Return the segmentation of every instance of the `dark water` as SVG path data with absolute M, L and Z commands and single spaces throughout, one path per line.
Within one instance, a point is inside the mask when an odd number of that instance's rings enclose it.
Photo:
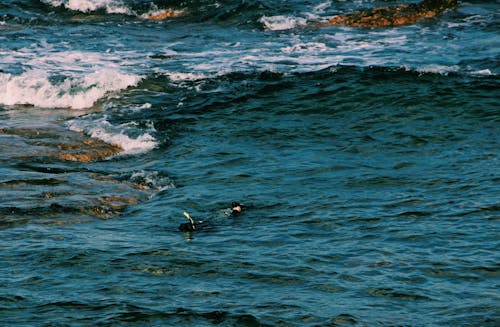
M 311 22 L 324 21 L 335 14 L 377 5 L 393 5 L 396 1 L 221 1 L 5 0 L 0 3 L 0 326 L 207 326 L 499 326 L 499 230 L 500 206 L 499 1 L 463 1 L 456 10 L 412 26 L 387 29 L 315 28 Z M 64 160 L 65 151 L 80 151 L 89 136 L 124 148 L 123 153 L 85 162 Z M 212 221 L 212 229 L 192 234 L 177 231 L 184 212 Z M 151 22 L 144 17 L 168 8 L 181 13 L 181 17 Z M 231 200 L 245 203 L 248 209 L 236 218 L 227 215 Z

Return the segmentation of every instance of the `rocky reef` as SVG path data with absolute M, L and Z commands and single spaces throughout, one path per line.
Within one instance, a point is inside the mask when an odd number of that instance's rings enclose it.
M 333 17 L 326 23 L 318 24 L 318 27 L 323 27 L 339 25 L 343 25 L 353 27 L 378 28 L 383 27 L 394 27 L 413 24 L 423 19 L 431 18 L 435 17 L 448 9 L 451 9 L 457 6 L 457 0 L 425 0 L 419 3 L 404 5 L 400 5 L 388 7 L 376 7 L 369 9 L 361 10 L 345 15 L 338 15 Z
M 120 215 L 127 207 L 148 199 L 156 191 L 140 179 L 131 178 L 133 172 L 122 171 L 114 174 L 102 169 L 103 165 L 113 164 L 114 157 L 124 151 L 120 146 L 109 144 L 81 133 L 68 130 L 59 125 L 52 125 L 44 128 L 35 127 L 21 128 L 14 127 L 0 128 L 0 141 L 1 147 L 0 160 L 5 166 L 24 171 L 23 176 L 16 176 L 3 171 L 0 174 L 0 191 L 3 200 L 0 204 L 0 227 L 8 225 L 32 222 L 53 225 L 84 222 L 94 218 L 109 219 Z

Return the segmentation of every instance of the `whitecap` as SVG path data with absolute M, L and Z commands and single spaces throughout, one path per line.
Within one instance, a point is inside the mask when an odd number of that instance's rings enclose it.
M 455 65 L 451 66 L 442 65 L 436 64 L 430 64 L 432 65 L 428 65 L 416 68 L 416 71 L 422 73 L 433 73 L 437 74 L 446 75 L 453 72 L 458 72 L 460 69 L 460 67 Z
M 313 8 L 313 12 L 318 14 L 322 14 L 325 13 L 326 9 L 328 9 L 332 5 L 331 1 L 325 1 L 320 3 Z
M 323 43 L 317 42 L 308 42 L 304 43 L 300 43 L 287 47 L 281 48 L 282 52 L 287 53 L 304 53 L 309 52 L 316 53 L 323 52 L 328 50 L 327 46 Z
M 202 79 L 212 78 L 216 76 L 215 74 L 192 73 L 174 72 L 167 72 L 163 74 L 168 77 L 172 82 L 193 81 L 204 80 Z
M 110 92 L 115 92 L 137 84 L 141 80 L 141 76 L 123 73 L 113 70 L 108 70 L 102 69 L 86 75 L 73 77 L 55 76 L 50 76 L 46 71 L 40 70 L 30 70 L 25 72 L 20 75 L 14 75 L 6 73 L 0 73 L 0 104 L 11 105 L 24 104 L 47 108 L 68 108 L 79 109 L 90 108 L 100 99 Z
M 95 52 L 67 51 L 55 51 L 50 48 L 50 46 L 44 46 L 35 52 L 25 49 L 18 54 L 16 58 L 18 61 L 20 56 L 25 55 L 32 57 L 23 64 L 28 67 L 36 67 L 36 69 L 41 69 L 54 72 L 61 71 L 75 73 L 84 73 L 93 68 L 119 69 L 123 61 L 118 55 L 106 54 Z
M 264 24 L 267 29 L 276 31 L 293 29 L 300 26 L 306 26 L 308 21 L 304 18 L 289 16 L 278 15 L 280 16 L 266 16 L 262 17 L 259 21 Z
M 95 11 L 100 9 L 104 9 L 107 13 L 114 14 L 133 14 L 133 12 L 130 8 L 126 7 L 122 1 L 116 0 L 41 0 L 44 2 L 52 6 L 57 7 L 63 6 L 68 9 L 85 13 Z
M 472 72 L 473 75 L 478 75 L 489 76 L 493 76 L 497 74 L 495 74 L 489 69 L 482 69 L 484 70 L 480 70 Z
M 136 154 L 146 152 L 158 146 L 158 141 L 150 134 L 156 132 L 151 123 L 145 131 L 138 128 L 136 122 L 131 122 L 117 125 L 113 125 L 104 117 L 95 121 L 90 117 L 86 117 L 91 119 L 79 118 L 70 121 L 66 124 L 70 130 L 77 132 L 82 132 L 91 137 L 99 139 L 109 144 L 115 145 L 120 147 L 124 150 L 124 154 Z
M 152 107 L 152 104 L 150 103 L 144 103 L 144 104 L 138 107 L 138 109 L 148 109 Z

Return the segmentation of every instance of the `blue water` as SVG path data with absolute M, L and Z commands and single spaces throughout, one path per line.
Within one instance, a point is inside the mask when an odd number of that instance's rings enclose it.
M 17 326 L 498 326 L 500 322 L 500 233 L 500 112 L 499 1 L 461 1 L 458 8 L 408 27 L 378 29 L 335 27 L 317 29 L 313 23 L 360 8 L 413 2 L 409 1 L 273 1 L 5 0 L 0 3 L 0 326 Z M 67 160 L 64 153 L 98 152 L 95 140 L 122 147 L 122 153 L 78 161 Z M 182 211 L 211 222 L 211 228 L 190 234 L 178 231 L 179 224 L 186 222 Z M 147 16 L 169 8 L 180 16 L 161 21 L 148 21 Z M 231 201 L 243 202 L 247 209 L 239 216 L 228 216 Z

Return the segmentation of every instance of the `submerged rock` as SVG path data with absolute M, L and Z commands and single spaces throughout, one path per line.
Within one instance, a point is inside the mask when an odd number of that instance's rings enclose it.
M 119 153 L 123 152 L 123 149 L 117 145 L 107 143 L 98 139 L 86 136 L 82 133 L 69 131 L 64 131 L 64 133 L 60 133 L 47 129 L 31 128 L 4 128 L 0 130 L 0 134 L 15 135 L 23 138 L 25 143 L 45 149 L 35 153 L 30 153 L 30 155 L 38 155 L 46 156 L 53 159 L 56 158 L 68 161 L 87 162 L 104 160 Z
M 0 226 L 11 225 L 33 221 L 44 224 L 57 225 L 87 221 L 91 218 L 108 219 L 118 216 L 129 206 L 146 200 L 154 193 L 155 189 L 126 175 L 107 173 L 100 163 L 100 169 L 94 171 L 91 162 L 105 161 L 122 152 L 122 148 L 85 135 L 83 133 L 70 131 L 59 125 L 50 125 L 50 127 L 9 128 L 0 128 L 0 161 L 26 172 L 20 176 L 0 175 L 0 190 L 5 204 L 0 206 Z

